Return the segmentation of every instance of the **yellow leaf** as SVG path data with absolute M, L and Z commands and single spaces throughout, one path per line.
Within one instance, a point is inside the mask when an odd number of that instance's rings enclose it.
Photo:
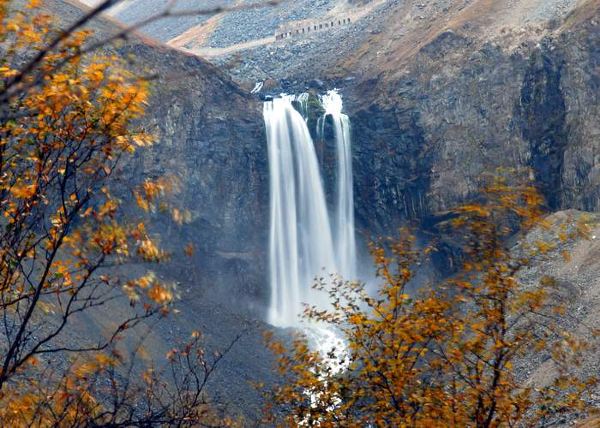
M 11 189 L 11 193 L 17 198 L 22 199 L 28 199 L 35 195 L 37 188 L 37 184 L 31 184 L 27 185 L 16 185 Z

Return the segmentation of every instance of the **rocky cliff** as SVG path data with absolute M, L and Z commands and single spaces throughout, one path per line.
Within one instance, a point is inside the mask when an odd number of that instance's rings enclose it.
M 530 168 L 550 211 L 570 208 L 598 210 L 599 180 L 596 153 L 600 131 L 597 124 L 600 51 L 600 2 L 596 0 L 513 0 L 446 0 L 427 3 L 410 1 L 362 2 L 375 8 L 351 26 L 241 53 L 230 72 L 249 87 L 253 79 L 267 78 L 265 91 L 341 88 L 353 123 L 356 215 L 364 239 L 390 233 L 410 220 L 427 232 L 445 211 L 476 194 L 482 174 L 501 168 Z M 208 101 L 201 96 L 213 88 L 193 81 L 167 78 L 157 85 L 156 102 L 152 103 L 150 116 L 161 135 L 161 143 L 145 156 L 138 167 L 146 171 L 174 169 L 189 184 L 182 201 L 192 209 L 195 218 L 180 237 L 198 236 L 201 252 L 194 265 L 200 283 L 206 278 L 228 294 L 236 283 L 253 307 L 266 303 L 267 291 L 264 281 L 267 216 L 268 171 L 258 107 L 233 85 L 222 90 L 237 95 L 212 95 Z M 149 49 L 139 45 L 127 48 L 156 66 L 177 55 L 164 50 Z M 245 25 L 226 26 L 224 20 L 213 36 L 238 37 Z M 189 57 L 186 65 L 205 75 L 214 74 L 206 63 Z M 277 11 L 257 9 L 252 16 L 269 16 Z M 227 57 L 213 61 L 226 66 Z M 325 176 L 331 171 L 325 158 Z
M 151 78 L 151 94 L 146 115 L 139 126 L 156 136 L 155 145 L 137 152 L 135 157 L 120 170 L 117 178 L 129 186 L 162 175 L 174 176 L 181 185 L 176 197 L 179 207 L 190 211 L 192 219 L 179 229 L 158 214 L 154 221 L 166 245 L 176 246 L 191 241 L 198 250 L 192 263 L 175 261 L 170 268 L 171 274 L 178 272 L 173 266 L 185 267 L 185 279 L 199 283 L 198 289 L 215 291 L 224 289 L 226 295 L 234 288 L 248 283 L 246 293 L 264 299 L 264 288 L 255 278 L 262 277 L 264 266 L 255 262 L 261 259 L 267 237 L 268 215 L 268 168 L 261 103 L 243 91 L 227 76 L 209 63 L 197 57 L 176 51 L 134 34 L 124 43 L 113 44 L 105 48 L 128 60 L 137 73 Z M 45 3 L 52 12 L 68 23 L 81 13 L 81 5 L 67 1 L 56 0 Z M 95 40 L 104 40 L 118 29 L 120 25 L 111 20 L 101 19 L 92 24 Z M 132 196 L 125 193 L 121 196 L 126 199 Z
M 178 206 L 190 212 L 190 220 L 179 227 L 164 213 L 153 214 L 150 222 L 152 233 L 157 234 L 164 247 L 173 251 L 173 260 L 156 266 L 124 266 L 128 272 L 151 268 L 166 281 L 176 282 L 180 297 L 175 306 L 179 310 L 157 325 L 149 346 L 150 355 L 160 361 L 168 350 L 195 330 L 203 331 L 210 352 L 222 350 L 240 333 L 244 333 L 236 347 L 223 362 L 219 371 L 209 386 L 212 396 L 228 403 L 232 412 L 253 416 L 258 415 L 260 397 L 251 383 L 272 379 L 270 354 L 263 345 L 261 320 L 268 291 L 265 269 L 268 223 L 268 166 L 261 104 L 244 92 L 228 77 L 206 61 L 159 45 L 137 35 L 131 35 L 126 42 L 104 47 L 130 61 L 130 66 L 143 75 L 152 77 L 152 92 L 145 117 L 138 125 L 157 136 L 155 145 L 136 152 L 133 158 L 122 164 L 111 189 L 119 195 L 133 220 L 140 215 L 129 188 L 145 179 L 166 175 L 177 178 L 179 190 L 172 198 Z M 128 307 L 127 301 L 98 312 L 71 331 L 70 335 L 97 335 L 101 326 L 119 318 Z M 46 9 L 65 22 L 71 22 L 82 13 L 81 5 L 67 1 L 53 0 L 45 3 Z M 91 24 L 95 40 L 103 40 L 120 28 L 112 20 L 100 19 Z M 196 248 L 193 257 L 185 257 L 181 249 L 189 242 Z
M 317 37 L 309 37 L 270 48 L 252 50 L 234 70 L 259 68 L 271 74 L 265 84 L 271 92 L 311 90 L 320 91 L 336 86 L 341 88 L 353 128 L 356 216 L 363 236 L 367 238 L 393 233 L 395 229 L 409 220 L 427 232 L 447 210 L 465 200 L 476 196 L 482 175 L 500 168 L 529 168 L 551 211 L 573 208 L 590 211 L 599 210 L 598 146 L 600 142 L 598 85 L 600 80 L 600 1 L 470 1 L 446 0 L 427 4 L 410 1 L 388 1 L 353 28 Z
M 211 59 L 249 89 L 258 80 L 265 80 L 264 91 L 274 93 L 285 91 L 298 92 L 310 87 L 318 91 L 341 86 L 354 127 L 355 189 L 359 224 L 366 236 L 389 233 L 409 219 L 429 225 L 438 215 L 476 192 L 481 174 L 499 167 L 530 167 L 551 211 L 565 208 L 598 209 L 598 181 L 595 154 L 598 141 L 598 80 L 600 3 L 596 0 L 441 0 L 427 3 L 411 0 L 359 2 L 331 1 L 312 8 L 325 16 L 353 13 L 360 17 L 351 24 L 316 34 L 309 34 Z M 225 18 L 211 35 L 222 42 L 244 36 L 253 24 L 278 11 L 257 9 L 245 23 L 227 26 Z
M 225 296 L 241 293 L 245 298 L 234 303 L 240 311 L 250 309 L 252 305 L 265 300 L 266 288 L 263 281 L 265 274 L 263 261 L 268 237 L 268 166 L 261 107 L 257 101 L 243 94 L 240 89 L 199 59 L 167 50 L 159 50 L 141 44 L 124 47 L 119 52 L 126 56 L 132 54 L 150 64 L 169 64 L 169 70 L 152 68 L 160 77 L 153 85 L 153 94 L 143 126 L 159 135 L 156 144 L 148 150 L 142 150 L 132 165 L 128 165 L 127 175 L 138 181 L 142 177 L 168 175 L 175 176 L 181 184 L 181 190 L 176 196 L 178 205 L 191 213 L 191 220 L 178 229 L 157 217 L 162 230 L 158 230 L 165 242 L 180 246 L 186 242 L 192 243 L 196 250 L 193 260 L 174 260 L 169 267 L 170 274 L 176 274 L 181 281 L 193 282 L 200 291 L 210 293 L 221 293 Z
M 271 92 L 340 86 L 353 124 L 356 216 L 363 238 L 393 233 L 395 228 L 412 220 L 425 232 L 433 230 L 438 217 L 457 203 L 475 195 L 482 175 L 500 167 L 530 167 L 551 211 L 569 208 L 600 210 L 599 144 L 600 82 L 600 0 L 575 2 L 448 0 L 434 2 L 390 1 L 353 27 L 281 45 L 258 48 L 234 58 L 223 58 L 215 62 L 228 67 L 238 81 L 250 85 L 254 79 L 268 79 L 265 86 Z M 181 284 L 183 316 L 161 333 L 167 338 L 199 325 L 218 345 L 247 324 L 246 315 L 260 319 L 269 296 L 266 275 L 268 220 L 268 166 L 260 103 L 237 86 L 225 74 L 203 60 L 136 38 L 115 49 L 123 56 L 135 58 L 138 69 L 158 76 L 144 127 L 158 135 L 157 145 L 141 152 L 123 171 L 122 180 L 130 183 L 165 173 L 174 174 L 183 185 L 177 201 L 191 212 L 191 221 L 180 228 L 157 215 L 153 227 L 173 249 L 192 241 L 197 250 L 193 260 L 176 259 L 159 273 Z M 231 379 L 238 379 L 226 395 L 239 397 L 246 404 L 257 400 L 248 391 L 245 378 L 268 378 L 268 361 L 257 334 L 251 335 L 225 370 L 217 389 L 226 390 Z M 53 9 L 66 20 L 80 12 L 68 2 L 52 0 Z M 103 20 L 95 25 L 100 32 L 114 31 L 114 24 Z
M 477 31 L 450 28 L 440 31 L 413 53 L 380 59 L 381 72 L 347 89 L 355 134 L 356 187 L 359 219 L 365 224 L 376 218 L 375 229 L 386 229 L 405 219 L 416 218 L 426 221 L 476 193 L 481 174 L 502 167 L 529 167 L 551 210 L 570 208 L 598 211 L 600 186 L 597 155 L 600 132 L 597 121 L 600 105 L 598 94 L 600 51 L 600 2 L 592 1 L 583 4 L 552 29 L 517 35 L 506 32 L 503 36 L 483 38 Z

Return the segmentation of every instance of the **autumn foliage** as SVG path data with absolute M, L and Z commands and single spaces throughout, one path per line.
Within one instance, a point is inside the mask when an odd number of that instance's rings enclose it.
M 122 163 L 137 150 L 152 144 L 154 138 L 133 125 L 143 114 L 149 94 L 149 83 L 126 69 L 117 56 L 99 52 L 100 43 L 91 41 L 91 31 L 82 29 L 86 16 L 68 30 L 60 30 L 34 0 L 21 10 L 8 0 L 0 1 L 0 426 L 152 426 L 170 424 L 181 426 L 217 422 L 216 414 L 206 403 L 204 384 L 221 357 L 206 358 L 198 332 L 187 342 L 172 350 L 160 367 L 142 363 L 143 343 L 138 343 L 126 352 L 118 345 L 127 332 L 148 319 L 167 315 L 175 290 L 148 270 L 136 277 L 119 267 L 131 263 L 159 263 L 168 258 L 142 221 L 124 222 L 122 201 L 111 192 L 111 177 Z M 73 338 L 82 333 L 86 314 L 125 300 L 128 310 L 122 319 L 114 319 L 114 328 L 96 337 Z M 173 181 L 162 177 L 130 190 L 141 211 L 154 211 L 174 185 Z M 172 208 L 173 219 L 183 221 L 184 213 Z
M 368 293 L 363 284 L 336 280 L 332 286 L 322 282 L 316 287 L 330 294 L 332 309 L 325 311 L 312 307 L 307 308 L 305 317 L 314 322 L 338 330 L 348 349 L 334 349 L 326 356 L 314 351 L 301 335 L 289 347 L 270 338 L 270 346 L 277 355 L 279 372 L 285 380 L 271 394 L 270 422 L 285 426 L 491 427 L 538 426 L 564 412 L 575 412 L 584 408 L 586 392 L 598 382 L 593 373 L 583 379 L 572 376 L 572 369 L 578 366 L 580 354 L 594 343 L 586 343 L 559 323 L 565 311 L 552 278 L 544 278 L 534 287 L 519 282 L 519 272 L 549 252 L 555 245 L 586 234 L 585 224 L 564 225 L 549 233 L 559 234 L 550 242 L 532 242 L 522 237 L 534 228 L 547 228 L 542 215 L 542 200 L 534 187 L 528 184 L 514 185 L 502 174 L 490 180 L 482 191 L 484 200 L 457 208 L 443 227 L 463 249 L 462 269 L 449 279 L 411 294 L 407 291 L 415 269 L 435 248 L 416 249 L 414 238 L 404 230 L 399 239 L 373 246 L 372 251 L 381 283 L 376 293 Z M 516 368 L 521 360 L 542 353 L 552 364 L 554 375 L 547 385 L 528 384 Z M 516 248 L 509 242 L 519 230 L 522 243 Z
M 154 137 L 135 127 L 149 97 L 150 85 L 109 53 L 100 54 L 90 32 L 82 29 L 85 20 L 66 31 L 58 29 L 34 0 L 20 11 L 8 0 L 0 0 L 0 426 L 220 426 L 228 424 L 207 400 L 204 387 L 223 355 L 205 356 L 199 332 L 167 354 L 161 366 L 145 362 L 143 336 L 125 351 L 118 345 L 127 332 L 150 319 L 167 315 L 176 290 L 148 269 L 136 277 L 121 267 L 130 263 L 153 264 L 169 259 L 143 221 L 125 222 L 121 199 L 113 192 L 111 178 L 129 156 L 152 143 Z M 341 281 L 316 286 L 331 296 L 332 310 L 307 309 L 307 318 L 338 330 L 348 349 L 333 349 L 327 359 L 312 349 L 304 338 L 298 337 L 289 348 L 271 339 L 270 346 L 277 353 L 282 383 L 270 396 L 269 423 L 291 426 L 491 427 L 534 426 L 559 413 L 583 408 L 585 393 L 597 382 L 593 376 L 583 379 L 570 376 L 581 352 L 591 346 L 559 324 L 565 308 L 556 297 L 556 283 L 545 277 L 535 288 L 519 282 L 519 272 L 560 243 L 585 234 L 584 224 L 559 228 L 555 241 L 522 242 L 517 248 L 509 245 L 514 234 L 545 227 L 539 194 L 529 184 L 509 185 L 506 178 L 496 177 L 483 190 L 485 200 L 458 208 L 446 225 L 463 249 L 462 269 L 447 280 L 412 294 L 407 292 L 416 268 L 435 248 L 417 249 L 411 235 L 405 232 L 399 239 L 373 246 L 372 251 L 381 285 L 374 295 L 363 284 Z M 162 198 L 177 187 L 173 180 L 163 177 L 128 190 L 142 213 L 167 209 L 176 223 L 186 222 L 186 212 L 163 204 Z M 113 329 L 97 337 L 73 340 L 85 315 L 124 299 L 129 310 Z M 516 367 L 533 352 L 546 353 L 556 372 L 548 385 L 526 384 Z M 194 251 L 190 244 L 184 251 L 188 256 Z

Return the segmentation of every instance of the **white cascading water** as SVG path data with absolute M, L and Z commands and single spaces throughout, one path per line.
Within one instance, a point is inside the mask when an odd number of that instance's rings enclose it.
M 307 109 L 307 95 L 281 97 L 265 103 L 264 110 L 269 155 L 270 177 L 271 226 L 270 235 L 270 261 L 271 302 L 268 322 L 281 327 L 298 326 L 304 303 L 326 307 L 329 296 L 312 289 L 315 277 L 328 278 L 330 274 L 337 273 L 348 279 L 355 279 L 356 251 L 355 247 L 351 153 L 348 117 L 342 113 L 342 99 L 336 92 L 330 92 L 321 99 L 327 114 L 331 114 L 334 120 L 338 159 L 337 202 L 333 233 L 314 144 L 304 118 L 292 105 L 292 101 L 298 101 L 303 111 Z
M 334 231 L 336 258 L 338 269 L 343 278 L 351 280 L 356 279 L 356 245 L 354 215 L 353 178 L 351 145 L 350 124 L 348 116 L 342 113 L 343 103 L 340 94 L 334 90 L 320 97 L 325 113 L 322 119 L 323 126 L 326 115 L 331 115 L 333 120 L 337 154 L 337 194 L 336 217 Z
M 264 117 L 266 126 L 271 180 L 270 186 L 271 219 L 270 242 L 270 267 L 271 299 L 269 321 L 275 325 L 285 327 L 298 325 L 303 303 L 319 304 L 319 295 L 311 288 L 316 276 L 336 272 L 334 248 L 328 212 L 315 148 L 304 118 L 291 104 L 295 97 L 285 96 L 264 104 Z

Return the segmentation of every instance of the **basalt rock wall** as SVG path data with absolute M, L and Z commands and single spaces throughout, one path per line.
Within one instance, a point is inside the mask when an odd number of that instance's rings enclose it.
M 598 171 L 600 136 L 599 114 L 600 12 L 596 11 L 593 18 L 570 25 L 543 39 L 510 48 L 492 42 L 480 43 L 455 31 L 445 31 L 423 48 L 394 80 L 382 74 L 345 89 L 346 103 L 351 115 L 354 135 L 354 161 L 357 219 L 364 230 L 373 235 L 387 234 L 412 219 L 426 229 L 434 225 L 437 217 L 460 202 L 476 196 L 483 175 L 499 168 L 529 168 L 533 179 L 545 198 L 548 209 L 552 211 L 571 208 L 592 211 L 600 210 L 600 178 Z
M 129 46 L 121 52 L 125 56 L 132 53 L 150 63 L 164 63 L 177 64 L 177 68 L 161 73 L 158 81 L 153 84 L 153 92 L 143 126 L 157 135 L 156 145 L 140 151 L 128 168 L 126 176 L 135 182 L 147 177 L 174 176 L 180 184 L 180 191 L 173 195 L 175 204 L 192 215 L 182 226 L 178 226 L 164 214 L 154 214 L 153 223 L 164 244 L 177 255 L 168 265 L 169 275 L 184 283 L 193 283 L 196 292 L 222 296 L 224 304 L 232 304 L 242 312 L 261 310 L 258 306 L 268 300 L 265 265 L 268 236 L 268 164 L 261 105 L 258 101 L 244 94 L 237 86 L 206 69 L 207 65 L 199 59 L 167 50 L 159 52 L 144 45 Z M 189 242 L 195 249 L 192 259 L 182 256 L 181 250 Z

